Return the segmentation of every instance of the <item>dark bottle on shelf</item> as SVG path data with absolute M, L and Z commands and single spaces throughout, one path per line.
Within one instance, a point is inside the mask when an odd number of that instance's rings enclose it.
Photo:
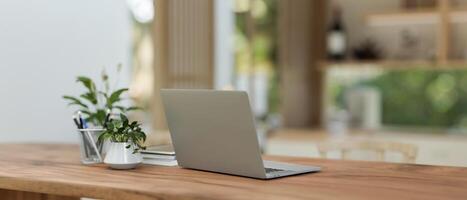
M 341 19 L 342 13 L 341 9 L 339 6 L 335 5 L 333 8 L 332 13 L 331 23 L 328 29 L 327 38 L 327 48 L 328 58 L 331 60 L 342 60 L 345 58 L 346 54 L 347 44 L 347 40 L 344 26 Z

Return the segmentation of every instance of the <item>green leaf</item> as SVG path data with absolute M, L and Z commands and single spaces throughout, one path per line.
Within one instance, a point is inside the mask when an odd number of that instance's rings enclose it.
M 107 107 L 112 108 L 114 103 L 115 103 L 121 100 L 120 97 L 122 93 L 128 91 L 128 88 L 124 88 L 113 92 L 107 99 Z
M 66 95 L 62 97 L 63 99 L 68 100 L 70 101 L 69 105 L 76 105 L 80 106 L 84 108 L 88 108 L 88 106 L 80 101 L 78 98 L 72 96 L 68 96 Z
M 128 110 L 123 106 L 113 106 L 113 108 L 115 108 L 121 111 L 121 112 L 125 112 Z
M 79 82 L 81 82 L 90 92 L 94 92 L 96 89 L 95 83 L 90 78 L 83 76 L 78 76 L 76 81 Z
M 111 131 L 115 128 L 115 125 L 112 120 L 107 124 L 107 129 Z
M 127 117 L 123 114 L 120 114 L 120 119 L 122 120 L 123 124 L 123 125 L 121 126 L 126 127 L 129 125 L 129 121 Z
M 94 115 L 90 112 L 92 111 L 86 110 L 82 110 L 82 113 L 88 116 Z
M 111 132 L 110 132 L 107 130 L 105 131 L 98 137 L 98 141 L 99 143 L 103 143 L 103 142 L 111 137 Z
M 117 131 L 117 132 L 121 133 L 125 133 L 125 131 L 126 127 L 119 127 Z
M 89 92 L 81 95 L 80 94 L 80 98 L 81 96 L 82 98 L 87 100 L 91 103 L 95 105 L 98 103 L 97 97 L 95 93 Z
M 137 106 L 133 106 L 126 109 L 126 111 L 140 110 L 142 110 L 142 108 Z
M 99 109 L 95 112 L 94 116 L 95 114 L 95 119 L 96 125 L 99 125 L 103 127 L 105 122 L 106 115 L 106 111 L 103 109 Z
M 142 110 L 142 108 L 140 107 L 134 106 L 126 108 L 127 107 L 116 105 L 118 106 L 113 106 L 113 108 L 117 109 L 122 112 L 126 112 L 138 110 Z
M 146 137 L 147 137 L 145 133 L 144 132 L 140 132 L 138 131 L 137 133 L 139 138 L 141 138 L 142 142 L 145 142 L 146 141 Z

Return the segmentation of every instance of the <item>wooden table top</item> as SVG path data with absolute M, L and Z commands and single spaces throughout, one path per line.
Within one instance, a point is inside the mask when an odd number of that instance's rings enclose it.
M 79 151 L 77 146 L 58 144 L 0 144 L 0 188 L 5 189 L 44 193 L 50 194 L 109 199 L 324 199 L 328 200 L 341 199 L 467 199 L 467 168 L 446 167 L 436 166 L 355 161 L 345 161 L 284 157 L 266 157 L 267 159 L 300 164 L 322 166 L 322 172 L 282 178 L 267 181 L 179 168 L 145 165 L 133 170 L 112 170 L 103 165 L 87 166 L 79 164 Z

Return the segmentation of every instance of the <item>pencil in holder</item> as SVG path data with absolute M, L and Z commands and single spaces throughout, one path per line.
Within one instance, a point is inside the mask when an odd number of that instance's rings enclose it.
M 105 150 L 104 143 L 102 143 L 102 144 L 98 142 L 98 137 L 103 133 L 104 129 L 78 129 L 79 135 L 80 145 L 81 163 L 86 165 L 91 164 L 95 164 L 102 163 L 104 154 L 105 154 Z

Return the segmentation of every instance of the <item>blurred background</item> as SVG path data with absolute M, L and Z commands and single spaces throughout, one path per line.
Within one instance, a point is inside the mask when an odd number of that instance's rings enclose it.
M 0 1 L 0 88 L 2 108 L 0 112 L 0 142 L 55 142 L 78 143 L 71 116 L 74 110 L 67 107 L 61 95 L 79 93 L 82 89 L 75 81 L 76 76 L 83 75 L 98 78 L 103 68 L 110 70 L 120 62 L 123 66 L 118 85 L 130 88 L 130 101 L 146 109 L 142 112 L 134 113 L 131 117 L 142 121 L 149 136 L 148 144 L 171 143 L 158 90 L 162 88 L 197 88 L 248 91 L 253 108 L 262 149 L 265 154 L 340 159 L 371 160 L 457 166 L 467 166 L 467 46 L 467 0 L 358 0 L 161 0 L 92 1 L 66 2 L 56 0 L 24 1 Z

